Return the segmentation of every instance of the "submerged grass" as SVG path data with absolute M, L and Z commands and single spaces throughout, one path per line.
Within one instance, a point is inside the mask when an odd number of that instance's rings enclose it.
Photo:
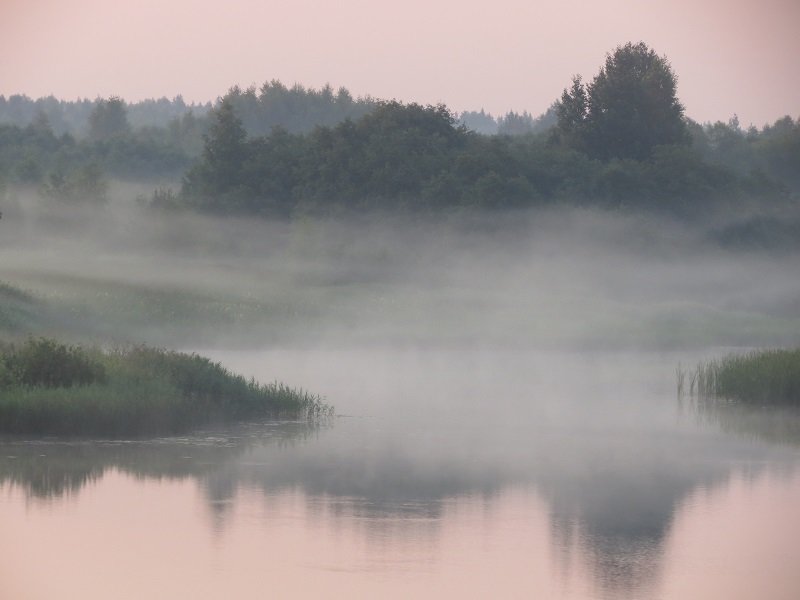
M 65 345 L 49 339 L 29 339 L 23 345 L 6 345 L 0 349 L 0 432 L 22 434 L 99 435 L 111 437 L 174 433 L 213 423 L 272 417 L 312 419 L 329 416 L 333 410 L 318 397 L 276 382 L 265 385 L 232 373 L 219 364 L 199 355 L 141 346 L 110 350 Z
M 700 363 L 694 372 L 690 374 L 689 393 L 704 398 L 718 398 L 737 401 L 750 404 L 775 405 L 800 407 L 800 349 L 787 350 L 781 349 L 748 352 L 744 354 L 732 354 L 720 359 Z M 686 373 L 678 366 L 678 391 L 681 395 L 685 391 Z

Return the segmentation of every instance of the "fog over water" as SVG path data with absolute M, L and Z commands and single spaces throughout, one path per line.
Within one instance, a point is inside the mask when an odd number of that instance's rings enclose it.
M 443 217 L 303 218 L 281 223 L 141 212 L 121 190 L 114 210 L 61 212 L 22 199 L 5 207 L 0 225 L 0 280 L 28 292 L 43 316 L 37 327 L 68 332 L 77 341 L 157 344 L 199 352 L 248 377 L 286 382 L 325 396 L 338 415 L 328 423 L 253 424 L 209 429 L 188 437 L 116 442 L 0 439 L 0 597 L 45 599 L 60 591 L 71 597 L 258 597 L 259 588 L 286 595 L 476 597 L 633 598 L 797 598 L 800 588 L 791 559 L 800 535 L 795 506 L 800 497 L 798 416 L 676 399 L 675 367 L 744 347 L 796 345 L 800 339 L 800 260 L 793 248 L 753 249 L 721 246 L 710 225 L 575 209 Z M 54 571 L 53 581 L 34 578 L 34 556 Z M 120 590 L 120 564 L 141 575 Z M 80 562 L 92 558 L 100 572 L 87 576 Z

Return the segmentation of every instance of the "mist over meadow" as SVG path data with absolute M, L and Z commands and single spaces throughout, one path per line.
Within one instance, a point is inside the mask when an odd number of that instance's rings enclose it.
M 136 192 L 121 186 L 114 201 L 101 209 L 74 207 L 62 210 L 29 197 L 4 213 L 1 278 L 20 292 L 5 291 L 5 301 L 15 303 L 16 313 L 7 308 L 4 325 L 15 335 L 63 329 L 76 339 L 148 342 L 169 345 L 267 346 L 275 343 L 514 344 L 537 347 L 649 347 L 748 346 L 792 343 L 798 336 L 797 248 L 789 242 L 778 248 L 730 247 L 720 235 L 720 223 L 688 223 L 675 219 L 574 208 L 473 213 L 434 218 L 384 214 L 331 218 L 310 217 L 287 222 L 165 213 L 155 218 L 131 199 Z

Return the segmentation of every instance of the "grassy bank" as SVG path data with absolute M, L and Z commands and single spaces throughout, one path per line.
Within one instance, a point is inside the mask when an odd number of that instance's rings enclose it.
M 756 351 L 745 354 L 733 354 L 717 360 L 713 360 L 699 364 L 694 372 L 684 373 L 679 370 L 678 377 L 678 385 L 679 393 L 686 391 L 688 375 L 688 390 L 692 395 L 696 392 L 699 396 L 728 399 L 750 404 L 793 406 L 800 407 L 800 349 L 792 350 L 768 350 Z
M 264 385 L 232 373 L 219 364 L 201 356 L 141 346 L 111 350 L 64 345 L 50 339 L 41 338 L 0 348 L 0 432 L 22 434 L 93 435 L 112 437 L 175 433 L 212 423 L 274 417 L 297 418 L 313 418 L 330 414 L 332 410 L 319 397 L 276 383 Z

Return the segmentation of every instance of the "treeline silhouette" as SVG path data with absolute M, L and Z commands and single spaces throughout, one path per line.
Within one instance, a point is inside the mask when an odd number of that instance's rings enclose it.
M 455 114 L 446 107 L 353 97 L 346 89 L 289 87 L 273 80 L 258 88 L 233 88 L 212 107 L 185 104 L 181 98 L 129 104 L 117 97 L 67 103 L 50 98 L 34 101 L 17 96 L 0 99 L 0 121 L 14 121 L 0 127 L 0 197 L 20 185 L 61 201 L 104 201 L 110 178 L 166 184 L 149 200 L 153 207 L 196 209 L 214 213 L 287 217 L 300 213 L 333 213 L 374 209 L 403 211 L 530 207 L 563 203 L 690 214 L 703 209 L 792 198 L 800 192 L 800 121 L 787 116 L 761 128 L 742 128 L 735 117 L 726 122 L 699 124 L 686 118 L 676 94 L 676 78 L 668 61 L 641 42 L 615 48 L 590 83 L 576 77 L 542 117 L 511 112 L 497 119 L 484 111 Z
M 522 118 L 517 118 L 522 135 L 478 135 L 444 105 L 426 106 L 389 101 L 378 102 L 360 118 L 317 127 L 306 133 L 277 128 L 263 135 L 251 136 L 236 108 L 240 96 L 226 97 L 214 112 L 201 159 L 188 171 L 179 195 L 157 198 L 156 204 L 178 206 L 182 204 L 210 212 L 286 216 L 304 212 L 325 213 L 371 209 L 406 210 L 530 207 L 565 202 L 626 209 L 662 210 L 687 215 L 713 207 L 729 207 L 742 200 L 776 200 L 797 189 L 800 166 L 800 124 L 787 117 L 760 131 L 741 132 L 737 122 L 700 126 L 687 120 L 676 92 L 677 80 L 668 61 L 642 42 L 622 44 L 609 53 L 596 76 L 587 85 L 577 76 L 551 109 L 551 127 L 543 115 L 538 132 Z M 491 121 L 484 112 L 468 117 L 489 127 Z M 508 115 L 502 124 L 514 121 Z
M 22 94 L 16 94 L 8 96 L 0 95 L 0 125 L 15 125 L 24 128 L 45 116 L 54 133 L 59 136 L 67 133 L 74 137 L 80 138 L 88 135 L 90 117 L 97 106 L 108 100 L 103 98 L 68 101 L 50 96 L 34 99 Z M 128 120 L 133 128 L 168 128 L 172 122 L 191 112 L 196 117 L 201 117 L 207 114 L 213 107 L 211 103 L 186 103 L 181 95 L 172 99 L 164 98 L 143 100 L 138 102 L 129 102 L 125 104 Z
M 466 130 L 445 107 L 385 102 L 357 121 L 346 121 L 334 127 L 319 127 L 308 134 L 292 134 L 279 129 L 266 136 L 248 137 L 231 104 L 224 104 L 217 110 L 202 158 L 187 174 L 181 192 L 160 205 L 185 205 L 209 212 L 288 216 L 298 212 L 336 212 L 377 208 L 392 210 L 433 210 L 458 207 L 509 208 L 571 203 L 589 204 L 617 208 L 657 209 L 686 214 L 713 203 L 726 203 L 753 196 L 776 198 L 785 196 L 786 188 L 755 169 L 758 157 L 777 171 L 783 163 L 771 164 L 771 131 L 750 141 L 752 154 L 749 171 L 734 170 L 727 164 L 728 156 L 710 143 L 704 147 L 712 161 L 688 143 L 655 146 L 647 159 L 597 159 L 575 149 L 551 134 L 516 136 L 482 136 Z M 800 127 L 792 121 L 793 136 L 800 141 Z

